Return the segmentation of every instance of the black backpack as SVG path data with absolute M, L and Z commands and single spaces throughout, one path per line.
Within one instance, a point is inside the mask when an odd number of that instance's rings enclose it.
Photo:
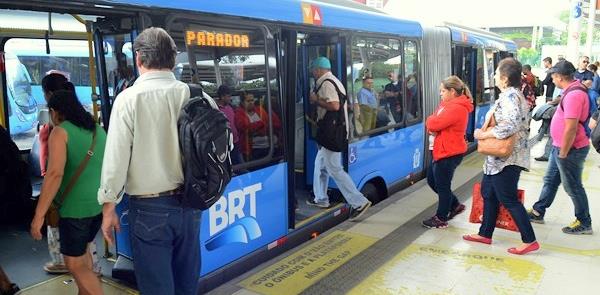
M 205 95 L 199 86 L 190 84 L 191 99 L 183 106 L 178 122 L 179 143 L 183 157 L 184 179 L 184 204 L 193 208 L 205 210 L 211 207 L 222 195 L 232 176 L 232 168 L 230 152 L 233 148 L 233 137 L 229 122 L 213 100 Z
M 327 111 L 323 118 L 317 122 L 317 127 L 316 140 L 318 144 L 329 150 L 336 152 L 342 152 L 347 146 L 347 137 L 346 122 L 344 112 L 346 97 L 340 90 L 335 82 L 331 79 L 325 79 L 314 92 L 317 93 L 322 86 L 327 81 L 333 84 L 337 92 L 339 98 L 340 104 L 338 111 Z

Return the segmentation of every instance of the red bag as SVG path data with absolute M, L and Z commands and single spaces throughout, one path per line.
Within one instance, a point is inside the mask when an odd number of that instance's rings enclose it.
M 481 183 L 475 183 L 473 189 L 472 207 L 469 219 L 469 222 L 474 223 L 481 223 L 483 214 L 483 199 L 481 193 Z M 507 209 L 501 204 L 500 204 L 498 216 L 496 222 L 496 227 L 505 229 L 517 232 L 519 232 L 518 228 L 512 217 Z M 522 204 L 524 201 L 524 191 L 520 189 L 518 191 L 518 199 Z

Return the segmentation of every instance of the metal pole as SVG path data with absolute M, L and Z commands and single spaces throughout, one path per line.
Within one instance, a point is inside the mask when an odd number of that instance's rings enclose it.
M 577 63 L 579 56 L 580 31 L 581 21 L 583 13 L 582 8 L 582 0 L 571 0 L 570 5 L 570 17 L 569 22 L 568 37 L 566 57 L 569 61 L 573 63 Z
M 596 3 L 597 5 L 596 0 L 590 0 L 589 7 L 588 25 L 587 32 L 587 36 L 585 50 L 586 55 L 591 58 L 592 54 L 593 35 L 594 31 L 595 24 L 596 8 L 597 10 Z

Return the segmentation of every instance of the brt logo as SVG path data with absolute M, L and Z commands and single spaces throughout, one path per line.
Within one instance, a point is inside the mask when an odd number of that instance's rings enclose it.
M 223 196 L 209 209 L 209 233 L 210 237 L 206 244 L 206 248 L 210 251 L 231 243 L 247 243 L 260 237 L 262 234 L 261 230 L 256 219 L 256 193 L 262 189 L 262 183 L 257 183 L 239 190 L 230 191 L 227 197 Z

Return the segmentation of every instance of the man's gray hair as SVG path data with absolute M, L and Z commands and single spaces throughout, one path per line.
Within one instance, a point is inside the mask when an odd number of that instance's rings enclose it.
M 133 46 L 134 51 L 140 56 L 141 63 L 145 68 L 152 69 L 172 69 L 175 65 L 175 58 L 177 53 L 177 49 L 174 41 L 168 33 L 164 29 L 155 27 L 150 27 L 141 32 L 135 40 Z

